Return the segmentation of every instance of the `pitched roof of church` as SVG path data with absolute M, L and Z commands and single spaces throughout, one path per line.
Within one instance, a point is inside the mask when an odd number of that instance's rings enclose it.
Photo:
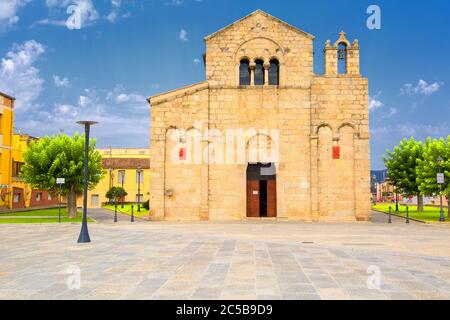
M 248 18 L 255 15 L 255 14 L 259 13 L 284 25 L 289 28 L 310 38 L 314 40 L 315 36 L 289 24 L 288 23 L 273 16 L 259 9 L 242 18 L 228 25 L 209 35 L 204 38 L 205 41 L 210 39 L 234 25 L 235 25 Z

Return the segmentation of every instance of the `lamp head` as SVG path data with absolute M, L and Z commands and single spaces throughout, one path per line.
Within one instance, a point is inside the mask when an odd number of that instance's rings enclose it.
M 83 126 L 87 125 L 91 126 L 96 124 L 99 122 L 93 121 L 89 121 L 85 120 L 87 121 L 77 121 L 76 123 L 80 125 L 84 125 Z

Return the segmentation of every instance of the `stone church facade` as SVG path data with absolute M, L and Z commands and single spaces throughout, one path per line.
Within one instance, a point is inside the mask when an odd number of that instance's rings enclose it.
M 205 60 L 206 81 L 150 97 L 151 112 L 150 159 L 150 204 L 154 220 L 238 220 L 263 217 L 309 221 L 366 221 L 370 219 L 370 170 L 368 88 L 368 79 L 361 76 L 359 65 L 359 45 L 357 40 L 350 43 L 342 31 L 336 43 L 326 42 L 324 50 L 324 75 L 315 74 L 313 67 L 313 36 L 290 25 L 262 11 L 258 10 L 205 38 L 206 48 Z

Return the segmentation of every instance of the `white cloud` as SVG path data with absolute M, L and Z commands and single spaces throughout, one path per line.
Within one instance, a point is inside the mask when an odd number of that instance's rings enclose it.
M 129 102 L 138 103 L 144 103 L 145 101 L 145 97 L 142 96 L 137 94 L 132 94 L 134 93 L 128 94 L 122 93 L 115 97 L 116 104 L 117 103 L 125 103 Z
M 380 95 L 381 97 L 381 92 L 379 92 L 374 96 L 370 96 L 369 99 L 369 110 L 372 111 L 376 109 L 380 108 L 384 105 L 379 99 Z
M 24 115 L 18 125 L 20 129 L 36 136 L 41 136 L 55 134 L 60 130 L 69 135 L 75 132 L 82 132 L 83 130 L 80 126 L 76 124 L 76 121 L 89 119 L 100 123 L 92 128 L 92 137 L 96 138 L 99 145 L 105 146 L 109 144 L 114 146 L 141 147 L 147 146 L 150 127 L 150 117 L 148 104 L 144 101 L 148 108 L 143 109 L 139 104 L 124 101 L 119 99 L 120 103 L 116 103 L 114 94 L 118 89 L 116 88 L 104 94 L 98 94 L 96 90 L 86 89 L 80 93 L 78 100 L 73 103 L 56 103 L 48 110 L 44 110 L 43 108 L 35 109 L 28 114 Z M 44 127 L 42 123 L 46 124 Z
M 114 23 L 118 20 L 119 17 L 124 18 L 128 18 L 130 15 L 130 13 L 128 12 L 121 15 L 120 12 L 120 8 L 122 4 L 122 0 L 111 0 L 111 4 L 112 8 L 110 12 L 106 17 L 106 18 L 109 22 Z
M 201 60 L 197 58 L 196 58 L 193 60 L 194 64 L 200 64 L 201 62 Z
M 50 19 L 46 18 L 48 19 L 43 19 L 36 22 L 30 27 L 32 27 L 37 24 L 44 25 L 58 26 L 62 27 L 66 27 L 66 20 L 60 20 Z
M 70 87 L 70 82 L 68 78 L 66 77 L 62 78 L 56 75 L 53 75 L 53 77 L 54 85 L 59 88 L 60 87 Z
M 390 108 L 388 112 L 382 117 L 385 118 L 390 118 L 396 114 L 398 113 L 398 109 L 394 108 Z
M 80 27 L 82 28 L 94 24 L 98 19 L 99 15 L 92 1 L 93 0 L 46 0 L 46 6 L 51 9 L 58 8 L 63 12 L 66 17 L 67 13 L 66 11 L 69 6 L 73 5 L 77 7 L 79 11 L 80 17 Z M 66 26 L 66 20 L 48 19 L 43 19 L 35 23 L 40 24 L 44 24 L 58 26 Z
M 0 0 L 0 33 L 4 32 L 8 29 L 19 22 L 19 17 L 17 13 L 20 8 L 32 1 L 30 0 Z
M 400 90 L 402 95 L 411 95 L 415 94 L 430 95 L 436 92 L 441 88 L 442 84 L 442 83 L 435 82 L 430 84 L 423 80 L 419 80 L 419 81 L 416 86 L 410 83 L 405 84 Z
M 35 24 L 51 25 L 56 26 L 61 26 L 66 27 L 67 9 L 70 5 L 74 5 L 78 7 L 80 11 L 81 21 L 81 28 L 92 25 L 99 19 L 99 14 L 96 9 L 92 0 L 46 0 L 46 4 L 48 8 L 53 9 L 59 9 L 61 15 L 64 15 L 64 19 L 44 19 L 36 22 Z M 130 12 L 121 13 L 122 0 L 110 0 L 111 4 L 111 9 L 109 13 L 104 17 L 108 22 L 115 23 L 120 18 L 126 19 L 131 16 Z
M 135 107 L 146 109 L 148 108 L 148 104 L 146 100 L 146 97 L 138 93 L 134 92 L 126 92 L 124 87 L 118 84 L 113 90 L 108 92 L 105 98 L 109 101 L 113 101 L 117 104 L 126 104 L 131 105 Z
M 33 40 L 29 40 L 20 45 L 14 44 L 12 48 L 1 61 L 0 70 L 0 91 L 16 97 L 16 106 L 17 110 L 26 110 L 32 107 L 43 89 L 44 78 L 40 78 L 39 69 L 34 66 L 36 62 L 45 51 L 45 46 Z
M 164 3 L 167 5 L 180 6 L 184 4 L 185 2 L 185 0 L 169 0 L 169 2 Z M 202 2 L 202 0 L 195 0 L 195 2 Z
M 418 139 L 423 139 L 429 136 L 435 137 L 446 136 L 448 135 L 448 130 L 450 123 L 444 122 L 433 124 L 419 124 L 407 122 L 403 123 L 400 123 L 394 126 L 389 126 L 373 127 L 370 129 L 371 135 L 374 140 L 380 141 L 384 141 L 387 139 L 393 139 L 397 140 L 404 137 L 414 137 Z
M 181 29 L 179 35 L 179 39 L 184 42 L 190 41 L 189 40 L 187 36 L 187 31 L 185 29 Z

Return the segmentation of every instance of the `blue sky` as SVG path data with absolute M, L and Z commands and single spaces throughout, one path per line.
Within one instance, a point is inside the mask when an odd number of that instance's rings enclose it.
M 17 100 L 15 130 L 39 136 L 61 132 L 71 134 L 78 129 L 74 122 L 83 118 L 95 118 L 101 122 L 92 132 L 100 147 L 114 146 L 145 147 L 149 145 L 149 109 L 144 99 L 153 94 L 204 80 L 204 67 L 201 61 L 204 50 L 203 37 L 259 8 L 315 36 L 315 73 L 323 73 L 323 47 L 326 40 L 337 40 L 339 30 L 345 30 L 350 41 L 356 38 L 360 41 L 362 74 L 369 78 L 371 105 L 370 109 L 372 169 L 384 168 L 381 156 L 387 148 L 392 148 L 401 138 L 412 136 L 418 139 L 450 135 L 450 65 L 448 60 L 450 49 L 450 2 L 446 0 L 412 1 L 319 0 L 315 1 L 245 0 L 61 0 L 0 0 L 0 91 L 16 96 Z M 371 3 L 381 7 L 381 30 L 369 30 L 366 25 L 367 16 L 366 9 Z M 75 2 L 81 9 L 81 29 L 68 29 L 65 25 L 68 16 L 66 7 Z

